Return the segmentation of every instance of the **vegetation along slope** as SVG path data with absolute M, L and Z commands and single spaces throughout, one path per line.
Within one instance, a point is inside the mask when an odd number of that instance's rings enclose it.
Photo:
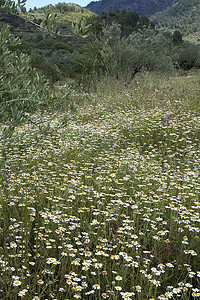
M 191 40 L 192 39 L 197 41 L 200 42 L 200 1 L 198 0 L 193 0 L 189 1 L 185 0 L 181 0 L 174 4 L 170 7 L 168 7 L 161 12 L 156 13 L 155 15 L 151 16 L 151 20 L 160 28 L 176 30 L 176 29 L 181 31 L 184 35 L 185 36 L 189 36 Z

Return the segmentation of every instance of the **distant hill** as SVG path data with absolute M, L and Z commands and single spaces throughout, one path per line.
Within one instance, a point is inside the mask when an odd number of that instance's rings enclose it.
M 106 12 L 125 9 L 128 11 L 133 11 L 137 13 L 142 16 L 148 16 L 148 17 L 160 11 L 178 1 L 179 0 L 102 0 L 98 1 L 94 1 L 89 4 L 85 7 L 95 13 L 100 15 L 102 12 Z
M 34 15 L 35 18 L 38 19 L 42 18 L 43 12 L 44 9 L 49 12 L 52 13 L 57 13 L 58 21 L 60 23 L 79 22 L 81 19 L 90 17 L 95 14 L 94 13 L 87 9 L 75 4 L 71 3 L 59 3 L 55 5 L 50 5 L 37 9 L 30 10 L 29 12 Z
M 94 13 L 78 5 L 70 3 L 67 4 L 63 3 L 59 3 L 56 5 L 49 5 L 44 7 L 32 9 L 29 10 L 29 13 L 30 19 L 39 24 L 41 23 L 41 22 L 44 18 L 44 10 L 48 12 L 49 13 L 56 13 L 57 17 L 56 21 L 60 29 L 60 25 L 65 32 L 65 30 L 69 31 L 71 26 L 71 22 L 77 23 L 81 21 L 82 19 L 91 17 L 95 14 Z M 7 13 L 1 13 L 0 16 L 0 26 L 4 23 L 8 23 L 11 27 L 13 31 L 23 32 L 24 30 L 26 31 L 31 28 L 32 30 L 36 30 L 29 22 L 25 22 L 23 19 L 16 15 L 14 15 Z M 23 16 L 23 13 L 20 14 Z
M 157 12 L 155 15 L 150 18 L 157 26 L 157 27 L 166 29 L 179 30 L 185 35 L 183 36 L 189 36 L 195 38 L 195 39 L 200 41 L 200 0 L 181 0 L 176 3 L 175 2 L 172 6 L 168 7 L 161 12 Z

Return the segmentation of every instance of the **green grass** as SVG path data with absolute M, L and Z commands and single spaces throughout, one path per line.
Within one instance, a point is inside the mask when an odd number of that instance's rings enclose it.
M 166 78 L 145 74 L 138 76 L 128 88 L 112 80 L 107 80 L 89 88 L 86 92 L 71 89 L 69 104 L 72 109 L 66 112 L 66 105 L 62 112 L 43 116 L 43 122 L 51 121 L 48 126 L 38 127 L 28 124 L 18 127 L 11 136 L 1 127 L 0 144 L 1 169 L 0 194 L 1 203 L 0 234 L 0 299 L 88 299 L 185 299 L 196 299 L 200 296 L 199 230 L 199 211 L 200 129 L 199 92 L 200 80 L 199 73 Z

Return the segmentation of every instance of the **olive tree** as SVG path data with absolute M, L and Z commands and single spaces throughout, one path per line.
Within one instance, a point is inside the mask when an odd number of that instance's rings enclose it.
M 18 124 L 27 117 L 28 114 L 38 111 L 48 105 L 48 103 L 54 99 L 54 95 L 49 88 L 49 82 L 44 77 L 39 75 L 35 69 L 31 67 L 29 55 L 19 54 L 13 50 L 20 42 L 20 40 L 12 35 L 8 26 L 3 25 L 0 30 L 0 122 L 5 125 L 12 126 L 12 127 Z M 27 14 L 25 18 L 27 22 L 30 22 L 47 34 L 59 35 L 55 22 L 56 16 L 46 12 L 43 20 L 41 24 L 34 23 Z M 23 16 L 19 14 L 19 11 L 23 9 L 26 2 L 26 0 L 18 0 L 18 2 L 11 0 L 0 0 L 0 12 L 7 12 L 19 15 L 19 17 L 24 18 Z M 73 29 L 73 33 L 86 37 L 90 26 L 86 24 L 83 20 L 80 24 L 72 25 Z
M 165 72 L 171 71 L 173 67 L 171 56 L 171 52 L 173 47 L 172 43 L 161 33 L 149 28 L 133 33 L 127 37 L 122 37 L 121 32 L 120 25 L 116 24 L 112 24 L 110 28 L 104 30 L 104 34 L 102 50 L 102 57 L 108 74 L 117 78 L 125 80 L 125 82 L 129 82 L 134 76 L 138 72 L 144 68 L 149 71 L 155 70 L 159 70 Z
M 13 128 L 32 113 L 41 110 L 52 99 L 52 95 L 49 89 L 49 82 L 44 77 L 39 75 L 34 68 L 31 67 L 30 58 L 24 54 L 19 54 L 14 50 L 19 43 L 20 45 L 20 39 L 13 36 L 11 33 L 8 25 L 3 25 L 0 30 L 0 120 L 1 124 L 7 125 Z M 26 1 L 24 0 L 16 2 L 11 0 L 0 0 L 0 12 L 8 12 L 15 15 L 20 13 L 18 11 L 24 7 Z M 48 25 L 47 21 L 47 28 L 50 29 L 51 24 Z
M 48 86 L 48 81 L 37 73 L 35 69 L 31 67 L 30 58 L 24 54 L 18 54 L 13 51 L 9 51 L 10 46 L 14 47 L 21 42 L 11 34 L 8 26 L 2 26 L 0 32 L 0 121 L 6 124 L 10 124 L 14 125 L 20 122 L 25 118 L 26 114 L 34 112 L 44 106 L 48 102 L 51 97 Z
M 189 70 L 196 67 L 199 68 L 200 66 L 200 45 L 196 44 L 193 44 L 187 41 L 184 41 L 181 46 L 178 47 L 173 59 L 174 59 L 174 64 L 180 68 L 184 70 Z

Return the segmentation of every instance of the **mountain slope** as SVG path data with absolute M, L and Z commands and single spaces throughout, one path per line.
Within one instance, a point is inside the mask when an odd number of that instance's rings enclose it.
M 165 9 L 161 12 L 156 13 L 155 15 L 150 18 L 159 28 L 166 28 L 177 29 L 181 31 L 185 36 L 192 35 L 196 35 L 196 37 L 200 39 L 200 0 L 181 0 L 178 2 L 173 4 L 172 6 Z
M 133 11 L 143 16 L 146 15 L 146 16 L 150 16 L 154 14 L 159 11 L 160 11 L 178 1 L 179 0 L 101 0 L 97 2 L 94 1 L 88 4 L 86 8 L 90 10 L 95 13 L 100 14 L 103 12 L 115 11 L 116 9 L 121 10 L 125 9 L 128 11 Z

